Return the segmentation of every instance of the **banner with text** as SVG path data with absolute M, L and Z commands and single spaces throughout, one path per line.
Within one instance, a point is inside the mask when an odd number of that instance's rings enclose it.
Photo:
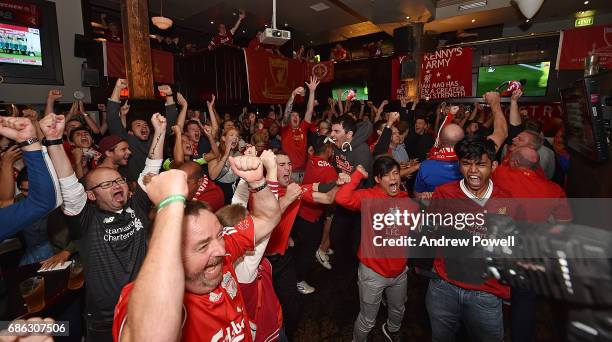
M 304 85 L 304 75 L 305 77 L 304 63 L 284 57 L 271 54 L 264 51 L 257 51 L 250 49 L 244 49 L 247 72 L 250 103 L 275 104 L 285 104 L 292 91 L 297 87 Z
M 466 47 L 456 47 L 424 54 L 421 66 L 421 98 L 438 99 L 447 98 L 472 97 L 472 48 Z
M 125 78 L 125 60 L 123 46 L 121 43 L 105 42 L 103 46 L 104 60 L 104 75 L 115 78 Z M 174 57 L 172 53 L 160 50 L 152 49 L 151 52 L 154 81 L 158 83 L 169 84 L 174 84 Z
M 606 25 L 592 26 L 561 31 L 559 46 L 559 51 L 556 66 L 557 70 L 583 70 L 585 59 L 590 51 L 595 50 L 595 53 L 599 55 L 599 64 L 608 68 L 612 68 L 612 23 Z
M 334 77 L 334 61 L 323 61 L 325 62 L 316 63 L 306 62 L 305 75 L 305 79 L 309 80 L 311 76 L 315 76 L 319 79 L 321 83 L 325 83 L 333 81 Z
M 29 3 L 24 3 L 19 1 L 7 0 L 0 0 L 0 19 L 15 23 L 26 25 L 30 27 L 40 27 L 40 14 L 36 5 Z

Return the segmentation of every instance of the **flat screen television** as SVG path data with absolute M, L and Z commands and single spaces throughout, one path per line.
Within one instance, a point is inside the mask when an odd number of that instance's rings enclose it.
M 565 136 L 567 147 L 581 154 L 594 161 L 601 162 L 605 161 L 609 158 L 608 143 L 606 133 L 605 115 L 607 98 L 612 95 L 612 81 L 608 81 L 608 89 L 606 89 L 606 81 L 608 77 L 612 78 L 612 71 L 606 74 L 594 77 L 587 77 L 574 83 L 571 87 L 560 90 L 561 100 L 563 108 L 565 125 Z
M 40 33 L 39 29 L 30 27 L 12 25 L 0 23 L 0 63 L 8 63 L 24 65 L 42 66 L 43 62 Z
M 340 91 L 340 100 L 345 101 L 350 94 L 351 96 L 351 91 L 354 92 L 354 97 L 351 98 L 354 100 L 361 100 L 368 101 L 368 89 L 367 85 L 360 84 L 356 83 L 346 83 L 346 84 L 334 86 L 332 90 L 333 99 L 338 100 L 338 94 Z
M 486 92 L 494 90 L 505 82 L 515 80 L 520 81 L 524 81 L 523 90 L 523 96 L 546 96 L 550 67 L 550 61 L 543 61 L 535 63 L 526 63 L 507 65 L 502 65 L 479 67 L 477 87 L 477 95 L 481 96 Z

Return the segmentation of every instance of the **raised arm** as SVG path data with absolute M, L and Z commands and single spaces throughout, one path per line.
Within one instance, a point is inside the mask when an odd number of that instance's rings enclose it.
M 51 174 L 45 163 L 40 142 L 35 142 L 21 148 L 25 164 L 28 169 L 29 193 L 28 197 L 24 200 L 4 208 L 0 209 L 0 222 L 2 222 L 0 230 L 0 241 L 12 236 L 20 230 L 30 225 L 44 216 L 56 206 L 56 195 Z M 36 137 L 36 130 L 28 118 L 1 117 L 0 120 L 0 134 L 19 143 L 27 141 Z
M 124 109 L 120 107 L 120 94 L 123 89 L 127 88 L 128 84 L 126 79 L 117 79 L 115 86 L 106 106 L 107 112 L 107 123 L 111 134 L 117 135 L 124 139 L 128 139 L 128 134 L 127 129 L 122 122 L 120 113 Z M 127 110 L 129 110 L 129 106 L 127 106 Z
M 224 166 L 230 155 L 231 149 L 231 141 L 228 139 L 226 139 L 225 142 L 220 142 L 225 143 L 225 147 L 224 151 L 225 151 L 223 155 L 217 158 L 215 158 L 209 161 L 209 170 L 208 168 L 209 175 L 212 180 L 216 180 L 219 176 Z
M 0 158 L 0 208 L 2 208 L 13 204 L 15 195 L 15 183 L 13 166 L 16 161 L 22 157 L 21 149 L 17 145 L 13 145 L 4 152 Z
M 181 109 L 179 113 L 176 121 L 176 125 L 181 129 L 181 132 L 184 128 L 184 125 L 186 120 L 186 116 L 188 108 L 188 104 L 186 99 L 184 97 L 180 92 L 177 92 L 177 101 Z
M 100 115 L 100 134 L 104 136 L 108 129 L 108 126 L 106 118 L 107 118 L 106 105 L 104 104 L 98 104 L 98 107 Z
M 343 115 L 345 113 L 342 104 L 342 92 L 339 88 L 336 92 L 337 98 L 337 102 L 339 109 L 339 115 Z
M 519 111 L 518 101 L 521 96 L 522 96 L 523 92 L 519 89 L 513 91 L 511 98 L 510 110 L 509 121 L 510 125 L 515 126 L 519 126 L 522 124 L 522 120 Z
M 500 102 L 500 97 L 499 93 L 495 92 L 487 92 L 484 96 L 485 101 L 490 105 L 494 118 L 493 117 L 494 123 L 493 121 L 494 130 L 492 134 L 487 137 L 495 143 L 496 147 L 496 152 L 500 149 L 506 139 L 508 135 L 508 126 L 501 107 Z
M 165 140 L 167 123 L 166 118 L 159 113 L 154 113 L 150 119 L 154 129 L 154 133 L 149 151 L 144 168 L 141 172 L 138 179 L 138 183 L 144 190 L 145 186 L 143 180 L 148 173 L 158 174 L 162 164 L 164 140 Z
M 178 341 L 181 335 L 181 327 L 183 320 L 183 302 L 185 277 L 183 263 L 181 258 L 182 236 L 182 224 L 184 213 L 184 200 L 188 193 L 187 176 L 182 170 L 170 170 L 152 178 L 151 182 L 147 186 L 146 191 L 150 199 L 156 206 L 165 199 L 174 198 L 183 200 L 176 200 L 158 209 L 152 234 L 145 259 L 136 279 L 129 300 L 127 312 L 127 318 L 123 327 L 121 341 Z
M 53 89 L 48 92 L 48 94 L 45 107 L 45 115 L 47 115 L 54 112 L 54 107 L 55 101 L 59 100 L 62 96 L 62 92 L 61 91 L 56 89 Z
M 231 34 L 234 35 L 236 31 L 239 27 L 241 23 L 244 19 L 246 16 L 244 10 L 240 9 L 238 18 L 235 24 L 230 30 Z
M 212 136 L 214 137 L 218 137 L 219 129 L 219 122 L 218 122 L 214 107 L 215 103 L 216 96 L 213 94 L 211 98 L 211 101 L 207 101 L 207 106 L 209 113 L 211 123 L 212 131 Z
M 355 196 L 355 192 L 356 192 L 362 179 L 367 179 L 368 175 L 367 171 L 360 165 L 358 165 L 357 168 L 350 177 L 350 179 L 345 179 L 350 176 L 343 174 L 339 174 L 339 179 L 341 183 L 346 182 L 340 186 L 336 194 L 335 199 L 336 203 L 350 210 L 361 210 L 361 199 L 357 196 Z
M 244 179 L 248 184 L 250 190 L 251 188 L 252 204 L 251 214 L 255 229 L 255 237 L 256 243 L 269 235 L 280 220 L 280 209 L 279 204 L 274 195 L 268 186 L 264 186 L 266 183 L 263 173 L 263 165 L 260 158 L 251 156 L 240 156 L 235 158 L 230 157 L 230 164 L 234 174 Z
M 184 156 L 182 140 L 182 129 L 177 125 L 171 127 L 175 135 L 175 143 L 173 147 L 173 160 L 172 164 L 173 168 L 177 168 L 184 163 Z
M 311 75 L 310 82 L 306 83 L 307 86 L 309 90 L 309 97 L 307 105 L 307 107 L 304 119 L 305 122 L 309 123 L 312 121 L 312 117 L 314 109 L 315 93 L 316 89 L 320 82 L 319 81 L 316 77 L 312 76 Z
M 84 105 L 82 101 L 79 101 L 79 112 L 83 117 L 87 125 L 91 130 L 94 134 L 100 134 L 100 129 L 98 125 L 89 115 L 84 109 Z
M 304 88 L 300 86 L 295 89 L 294 90 L 291 94 L 289 98 L 285 108 L 284 115 L 281 121 L 281 126 L 285 127 L 288 123 L 290 115 L 293 109 L 293 103 L 296 95 L 300 95 L 304 96 L 305 92 Z

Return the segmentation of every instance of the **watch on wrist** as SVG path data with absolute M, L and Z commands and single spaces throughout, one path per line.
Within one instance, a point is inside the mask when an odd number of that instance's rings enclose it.
M 33 137 L 19 143 L 18 146 L 20 148 L 22 148 L 33 144 L 39 142 L 39 140 L 37 137 Z
M 42 144 L 45 146 L 59 145 L 63 144 L 63 139 L 59 138 L 61 139 L 55 139 L 51 140 L 43 139 Z

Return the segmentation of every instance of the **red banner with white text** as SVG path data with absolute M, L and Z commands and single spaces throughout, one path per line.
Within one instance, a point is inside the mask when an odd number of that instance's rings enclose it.
M 324 61 L 317 63 L 307 62 L 305 70 L 305 79 L 309 80 L 311 76 L 317 77 L 321 83 L 325 83 L 333 81 L 334 77 L 334 61 Z
M 592 26 L 561 31 L 556 69 L 559 70 L 583 70 L 585 59 L 589 53 L 594 49 L 596 54 L 599 55 L 599 64 L 608 68 L 612 68 L 612 24 Z
M 250 103 L 275 104 L 284 104 L 287 100 L 294 89 L 304 85 L 305 68 L 303 63 L 296 60 L 276 55 L 270 54 L 264 51 L 257 51 L 250 49 L 244 49 L 248 80 L 249 96 Z
M 125 78 L 125 60 L 123 48 L 123 44 L 112 42 L 104 42 L 104 75 L 115 78 Z M 174 57 L 172 53 L 160 50 L 152 49 L 151 52 L 154 81 L 158 83 L 169 84 L 174 84 Z
M 421 66 L 421 98 L 438 99 L 447 98 L 472 97 L 472 48 L 466 47 L 456 47 L 447 49 L 438 50 L 432 53 L 424 53 L 423 60 Z
M 0 19 L 13 23 L 25 25 L 29 27 L 40 27 L 40 14 L 36 5 L 29 3 L 19 1 L 7 0 L 0 0 Z

